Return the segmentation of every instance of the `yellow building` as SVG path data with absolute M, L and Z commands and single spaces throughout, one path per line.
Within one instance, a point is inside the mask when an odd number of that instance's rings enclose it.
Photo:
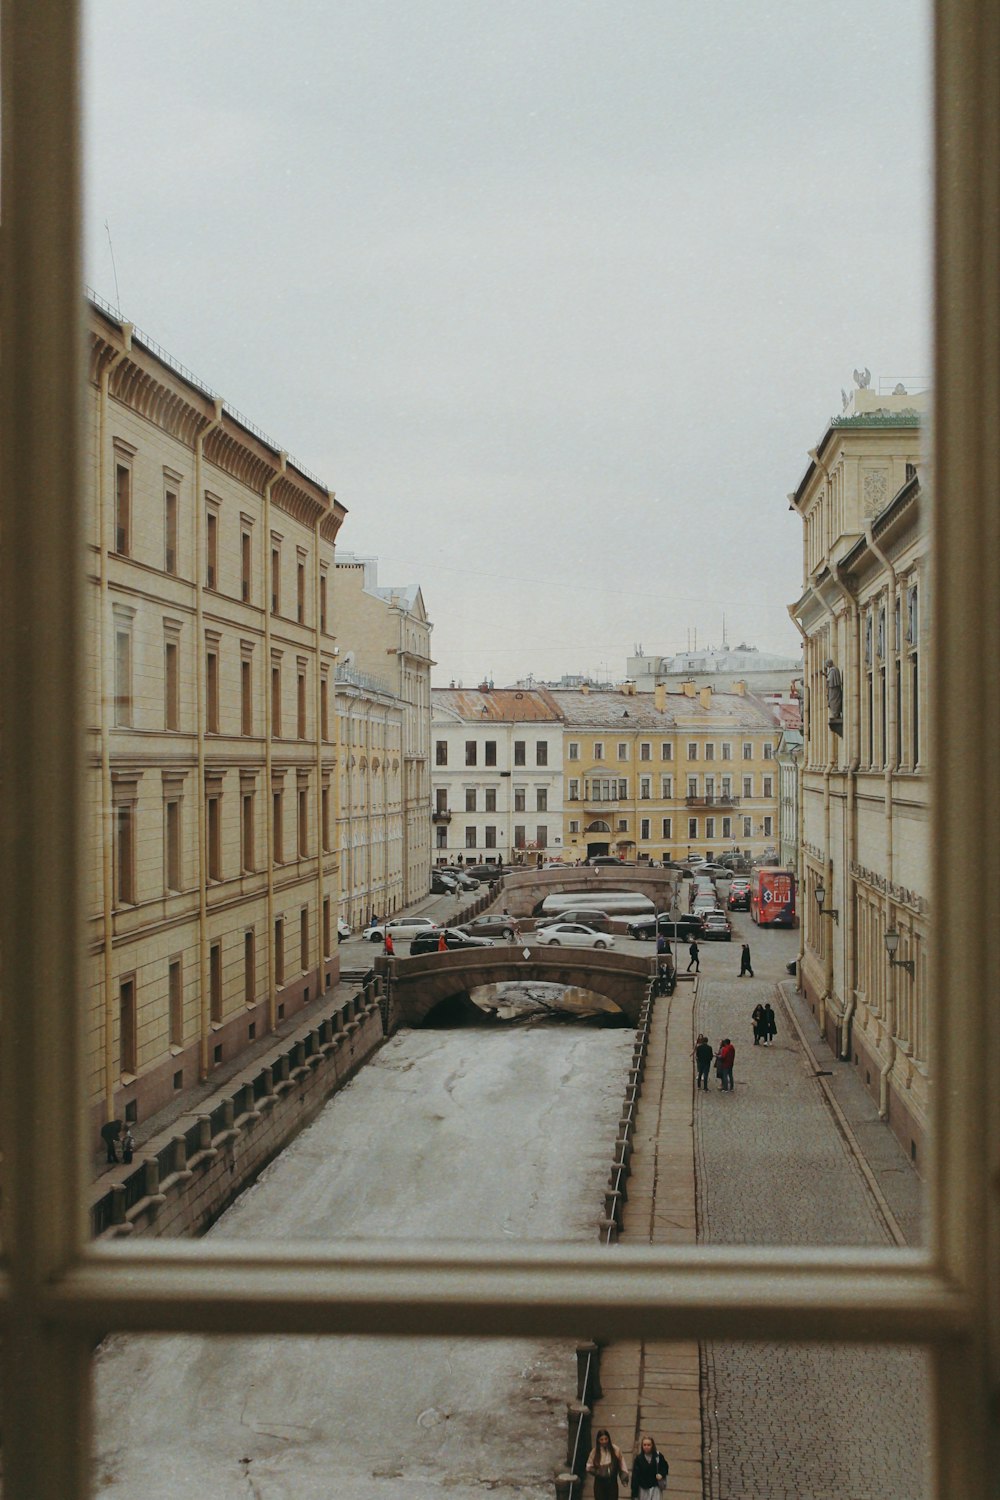
M 617 690 L 551 690 L 563 718 L 564 844 L 567 859 L 610 855 L 629 860 L 683 859 L 698 854 L 714 858 L 737 849 L 751 857 L 767 853 L 776 844 L 778 795 L 775 749 L 779 728 L 769 707 L 739 686 L 732 692 L 718 693 L 686 683 L 681 692 L 669 693 L 661 685 L 651 694 L 638 693 L 630 682 Z
M 332 494 L 131 328 L 92 304 L 89 316 L 90 376 L 86 414 L 88 583 L 85 607 L 89 877 L 86 891 L 89 985 L 87 1087 L 95 1124 L 108 1117 L 143 1118 L 317 997 L 337 979 L 336 720 L 333 710 L 335 655 L 331 586 L 335 539 L 345 513 Z

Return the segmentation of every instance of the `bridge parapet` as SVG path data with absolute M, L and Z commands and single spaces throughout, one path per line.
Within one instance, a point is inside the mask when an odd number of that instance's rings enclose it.
M 674 895 L 676 872 L 657 867 L 639 865 L 605 866 L 569 866 L 559 868 L 518 870 L 504 876 L 503 900 L 513 915 L 529 916 L 536 905 L 548 895 L 562 893 L 599 896 L 603 892 L 627 890 L 648 896 L 660 911 L 669 909 Z

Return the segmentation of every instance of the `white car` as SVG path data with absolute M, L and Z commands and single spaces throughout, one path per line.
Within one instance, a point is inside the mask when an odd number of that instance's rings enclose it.
M 338 943 L 351 937 L 351 928 L 344 918 L 338 917 L 337 921 Z
M 398 939 L 410 939 L 418 932 L 437 927 L 437 924 L 427 917 L 404 916 L 364 927 L 362 938 L 374 943 L 383 942 L 387 932 L 392 935 L 394 942 Z
M 614 945 L 614 939 L 611 934 L 598 931 L 590 927 L 575 922 L 556 922 L 536 930 L 535 937 L 540 944 L 555 946 L 575 946 L 605 949 Z

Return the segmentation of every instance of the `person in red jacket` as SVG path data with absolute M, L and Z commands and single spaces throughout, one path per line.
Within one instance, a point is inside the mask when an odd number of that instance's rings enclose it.
M 446 936 L 444 931 L 442 931 L 439 936 L 438 945 L 438 952 L 448 952 Z
M 733 1091 L 734 1087 L 733 1076 L 733 1070 L 735 1058 L 735 1048 L 730 1039 L 724 1038 L 716 1055 L 716 1070 L 720 1080 L 720 1089 L 724 1091 Z
M 385 953 L 388 956 L 394 956 L 394 948 L 392 936 L 387 930 L 384 935 Z

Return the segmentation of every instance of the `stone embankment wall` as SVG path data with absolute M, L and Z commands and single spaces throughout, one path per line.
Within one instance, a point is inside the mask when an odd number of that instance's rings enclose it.
M 316 1116 L 330 1095 L 343 1085 L 382 1044 L 384 1033 L 378 981 L 372 976 L 358 994 L 346 1000 L 280 1051 L 231 1079 L 223 1096 L 216 1096 L 210 1113 L 187 1113 L 147 1143 L 133 1173 L 91 1202 L 91 1235 L 99 1239 L 138 1236 L 192 1237 L 204 1232 L 296 1134 Z

